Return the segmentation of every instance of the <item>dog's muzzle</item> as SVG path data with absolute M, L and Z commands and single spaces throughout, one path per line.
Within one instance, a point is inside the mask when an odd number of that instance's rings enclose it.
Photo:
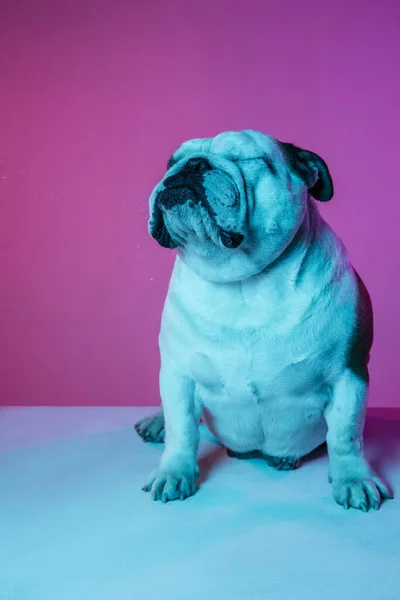
M 214 169 L 206 158 L 199 157 L 189 159 L 181 169 L 176 173 L 166 178 L 163 182 L 163 188 L 158 194 L 156 200 L 156 204 L 166 212 L 177 206 L 189 203 L 192 208 L 196 205 L 201 205 L 207 212 L 212 221 L 215 223 L 219 231 L 220 240 L 224 247 L 232 249 L 238 248 L 244 239 L 243 235 L 239 233 L 222 229 L 216 222 L 216 212 L 207 197 L 207 192 L 205 184 L 205 175 Z

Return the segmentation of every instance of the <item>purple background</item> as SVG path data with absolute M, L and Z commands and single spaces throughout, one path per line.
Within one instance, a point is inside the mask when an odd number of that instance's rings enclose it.
M 333 201 L 320 209 L 348 247 L 352 259 L 371 293 L 375 310 L 376 337 L 372 357 L 371 406 L 400 406 L 398 352 L 400 335 L 399 304 L 399 105 L 400 2 L 394 1 L 257 1 L 253 2 L 172 0 L 164 1 L 17 0 L 0 3 L 1 102 L 0 115 L 0 389 L 2 404 L 109 405 L 158 404 L 158 335 L 160 315 L 174 255 L 158 247 L 147 235 L 147 200 L 153 186 L 162 175 L 169 155 L 185 138 L 211 136 L 228 129 L 256 128 L 321 154 L 329 165 L 337 189 Z

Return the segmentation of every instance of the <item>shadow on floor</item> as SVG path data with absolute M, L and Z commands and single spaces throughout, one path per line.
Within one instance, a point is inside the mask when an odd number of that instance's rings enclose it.
M 387 470 L 396 465 L 400 468 L 400 420 L 391 420 L 369 416 L 366 421 L 364 436 L 366 456 L 375 470 L 380 474 L 384 475 Z

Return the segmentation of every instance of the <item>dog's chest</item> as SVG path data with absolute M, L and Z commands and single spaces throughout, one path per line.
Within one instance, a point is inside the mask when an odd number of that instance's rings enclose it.
M 320 384 L 323 371 L 335 344 L 328 330 L 327 311 L 323 314 L 324 306 L 310 306 L 310 298 L 301 294 L 291 295 L 278 283 L 272 286 L 265 285 L 244 291 L 238 286 L 222 286 L 213 288 L 211 295 L 205 285 L 196 289 L 172 285 L 165 305 L 160 342 L 162 355 L 168 354 L 181 363 L 182 370 L 192 376 L 204 401 L 217 398 L 221 401 L 259 403 L 284 395 L 305 395 Z M 307 316 L 311 309 L 314 315 L 311 323 Z
M 258 335 L 254 332 L 248 332 L 248 335 L 237 332 L 225 337 L 222 343 L 201 339 L 188 355 L 189 365 L 188 370 L 195 381 L 203 398 L 218 397 L 221 401 L 224 397 L 230 402 L 245 402 L 258 403 L 284 395 L 302 395 L 317 385 L 320 378 L 320 365 L 313 364 L 312 349 L 293 340 L 293 345 L 287 340 L 278 337 L 270 338 L 261 330 Z

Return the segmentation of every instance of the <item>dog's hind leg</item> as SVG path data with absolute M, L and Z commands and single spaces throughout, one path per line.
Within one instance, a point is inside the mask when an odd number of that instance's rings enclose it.
M 165 439 L 165 424 L 163 411 L 162 409 L 153 415 L 144 418 L 137 422 L 134 427 L 139 436 L 146 442 L 159 443 L 164 443 Z
M 266 461 L 268 465 L 278 470 L 293 470 L 297 469 L 300 463 L 300 458 L 296 457 L 276 457 L 262 454 L 262 458 Z

